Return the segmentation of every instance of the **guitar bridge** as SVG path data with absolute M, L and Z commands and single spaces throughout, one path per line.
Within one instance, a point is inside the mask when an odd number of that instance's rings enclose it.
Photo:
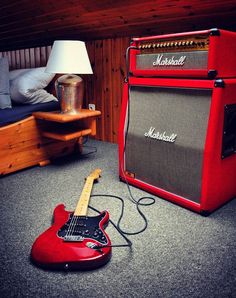
M 63 241 L 66 242 L 83 242 L 84 239 L 85 238 L 79 235 L 66 235 L 65 237 L 64 235 Z

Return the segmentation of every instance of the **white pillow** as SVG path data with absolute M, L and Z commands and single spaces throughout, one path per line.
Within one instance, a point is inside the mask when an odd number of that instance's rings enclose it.
M 10 72 L 10 95 L 13 102 L 24 104 L 32 104 L 43 103 L 51 101 L 58 101 L 53 95 L 48 93 L 44 88 L 48 85 L 55 75 L 56 74 L 46 73 L 45 71 L 46 67 L 39 67 L 41 68 L 36 68 L 25 70 L 27 69 L 15 71 L 15 73 Z
M 29 71 L 30 69 L 28 68 L 26 69 L 17 69 L 9 71 L 9 79 L 10 81 L 15 79 L 16 78 L 20 75 L 24 74 L 24 73 Z

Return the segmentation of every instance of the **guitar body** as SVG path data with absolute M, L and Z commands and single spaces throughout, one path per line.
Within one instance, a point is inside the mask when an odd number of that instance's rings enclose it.
M 66 211 L 64 205 L 60 204 L 54 209 L 54 221 L 52 226 L 37 238 L 32 247 L 31 256 L 32 261 L 39 266 L 50 269 L 67 269 L 71 270 L 75 269 L 84 270 L 93 269 L 101 266 L 107 263 L 111 257 L 111 247 L 105 247 L 111 245 L 110 239 L 103 229 L 108 224 L 109 216 L 107 211 L 100 213 L 100 215 L 92 217 L 82 216 L 76 216 L 71 212 Z

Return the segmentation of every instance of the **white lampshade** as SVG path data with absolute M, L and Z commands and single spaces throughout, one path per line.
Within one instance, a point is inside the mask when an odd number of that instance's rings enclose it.
M 69 40 L 59 40 L 54 42 L 47 64 L 45 71 L 50 73 L 77 74 L 92 74 L 93 72 L 90 63 L 86 48 L 85 43 L 81 41 Z

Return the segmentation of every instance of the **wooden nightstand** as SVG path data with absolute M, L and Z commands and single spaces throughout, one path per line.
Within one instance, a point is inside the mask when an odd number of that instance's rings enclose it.
M 83 136 L 89 135 L 96 136 L 96 119 L 101 113 L 100 111 L 82 110 L 81 114 L 73 115 L 62 114 L 59 112 L 36 112 L 31 116 L 12 124 L 0 128 L 0 149 L 1 153 L 0 158 L 0 176 L 36 165 L 44 166 L 50 163 L 52 159 L 68 155 L 76 151 L 76 152 L 81 153 L 83 148 L 82 147 Z
M 96 136 L 96 118 L 101 115 L 100 111 L 89 110 L 84 108 L 80 113 L 73 115 L 68 114 L 64 114 L 59 111 L 47 112 L 34 112 L 33 115 L 39 122 L 43 122 L 42 136 L 53 139 L 63 141 L 67 141 L 82 137 L 88 135 Z

